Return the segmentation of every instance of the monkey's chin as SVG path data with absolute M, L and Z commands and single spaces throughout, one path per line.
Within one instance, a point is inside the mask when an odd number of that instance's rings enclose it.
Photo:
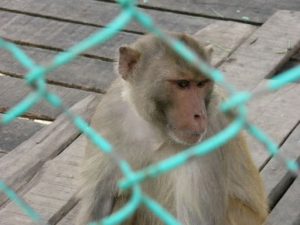
M 177 133 L 169 129 L 168 135 L 169 133 L 170 138 L 176 143 L 188 146 L 194 145 L 200 143 L 202 141 L 206 134 L 206 130 L 200 133 L 199 132 L 192 134 L 175 134 Z

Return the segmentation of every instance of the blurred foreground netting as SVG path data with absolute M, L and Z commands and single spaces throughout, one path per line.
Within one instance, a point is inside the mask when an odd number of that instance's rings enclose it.
M 132 193 L 131 199 L 124 207 L 114 214 L 94 224 L 112 225 L 119 224 L 127 218 L 131 216 L 141 204 L 145 205 L 166 224 L 171 225 L 181 224 L 176 219 L 156 202 L 143 193 L 140 187 L 140 183 L 149 177 L 158 176 L 184 164 L 191 158 L 196 156 L 200 157 L 217 149 L 232 139 L 243 129 L 256 138 L 263 144 L 272 156 L 276 156 L 285 163 L 287 168 L 296 174 L 299 173 L 299 165 L 294 161 L 287 159 L 280 155 L 277 145 L 260 129 L 247 121 L 247 112 L 246 103 L 256 97 L 271 91 L 275 91 L 290 83 L 300 79 L 300 67 L 296 67 L 276 76 L 276 78 L 268 81 L 264 87 L 251 93 L 246 91 L 238 92 L 231 84 L 226 82 L 221 72 L 207 65 L 191 50 L 179 41 L 172 38 L 158 28 L 150 17 L 136 8 L 134 0 L 117 0 L 123 10 L 122 13 L 103 29 L 97 32 L 71 48 L 67 51 L 57 55 L 46 65 L 39 65 L 17 46 L 0 38 L 0 47 L 10 52 L 14 57 L 28 72 L 25 78 L 25 85 L 31 86 L 33 91 L 27 96 L 17 105 L 6 113 L 3 117 L 1 123 L 6 125 L 25 113 L 41 101 L 45 100 L 52 106 L 61 110 L 74 124 L 91 141 L 102 151 L 106 154 L 110 155 L 113 163 L 117 163 L 124 176 L 124 177 L 119 183 L 120 189 L 131 189 Z M 56 94 L 49 91 L 45 80 L 47 74 L 74 60 L 77 56 L 95 46 L 100 45 L 108 41 L 128 25 L 132 20 L 136 20 L 139 24 L 155 35 L 163 40 L 169 45 L 183 58 L 204 74 L 214 80 L 216 84 L 222 86 L 228 91 L 229 97 L 219 108 L 224 112 L 233 111 L 236 116 L 235 120 L 226 128 L 215 136 L 172 157 L 156 164 L 139 171 L 133 171 L 128 163 L 113 151 L 113 146 L 98 134 L 81 118 L 70 111 Z M 41 216 L 36 212 L 27 204 L 11 189 L 4 182 L 0 180 L 0 190 L 12 201 L 16 203 L 25 214 L 38 224 L 46 224 Z

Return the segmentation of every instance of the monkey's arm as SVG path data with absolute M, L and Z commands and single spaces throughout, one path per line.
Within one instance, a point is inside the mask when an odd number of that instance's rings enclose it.
M 85 225 L 93 221 L 97 221 L 111 214 L 114 203 L 114 200 L 117 192 L 116 179 L 116 169 L 113 169 L 113 165 L 109 159 L 98 153 L 85 160 L 82 171 L 83 175 L 82 185 L 79 194 L 80 200 L 81 198 L 80 205 L 81 205 L 79 215 L 77 222 L 77 225 Z
M 244 137 L 240 134 L 230 145 L 234 145 L 227 149 L 229 154 L 228 157 L 228 176 L 229 180 L 228 187 L 229 194 L 228 205 L 228 214 L 230 225 L 259 225 L 263 224 L 267 216 L 268 212 L 267 200 L 262 181 L 258 171 L 253 162 L 246 145 Z

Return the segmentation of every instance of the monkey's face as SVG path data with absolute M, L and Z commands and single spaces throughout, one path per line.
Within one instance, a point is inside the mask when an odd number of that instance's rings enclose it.
M 208 118 L 207 109 L 210 97 L 213 87 L 213 82 L 203 76 L 195 78 L 173 76 L 166 79 L 161 79 L 155 80 L 147 85 L 143 84 L 144 85 L 134 84 L 137 86 L 131 86 L 131 100 L 136 109 L 143 118 L 156 127 L 168 138 L 179 144 L 188 145 L 198 144 L 205 136 L 208 124 Z
M 207 106 L 210 93 L 213 87 L 213 82 L 206 78 L 193 68 L 180 57 L 169 49 L 166 45 L 153 37 L 149 36 L 141 40 L 131 47 L 121 47 L 120 50 L 118 70 L 124 80 L 129 84 L 128 93 L 130 93 L 130 100 L 133 104 L 140 115 L 151 124 L 159 128 L 159 131 L 164 134 L 173 141 L 181 144 L 192 145 L 200 142 L 205 135 L 208 124 Z M 181 39 L 198 53 L 198 55 L 208 61 L 211 51 L 202 47 L 194 40 L 190 37 L 183 35 L 177 35 Z
M 169 107 L 165 108 L 166 126 L 166 131 L 169 137 L 174 141 L 181 144 L 190 145 L 195 144 L 201 141 L 205 135 L 207 130 L 208 123 L 207 106 L 210 93 L 213 87 L 213 82 L 206 78 L 190 79 L 186 78 L 181 78 L 166 80 L 166 89 L 168 93 L 170 103 Z

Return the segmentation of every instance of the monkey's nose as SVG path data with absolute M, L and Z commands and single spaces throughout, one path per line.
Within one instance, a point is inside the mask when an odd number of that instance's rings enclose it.
M 200 115 L 199 114 L 195 114 L 194 117 L 195 121 L 196 120 L 200 119 Z

